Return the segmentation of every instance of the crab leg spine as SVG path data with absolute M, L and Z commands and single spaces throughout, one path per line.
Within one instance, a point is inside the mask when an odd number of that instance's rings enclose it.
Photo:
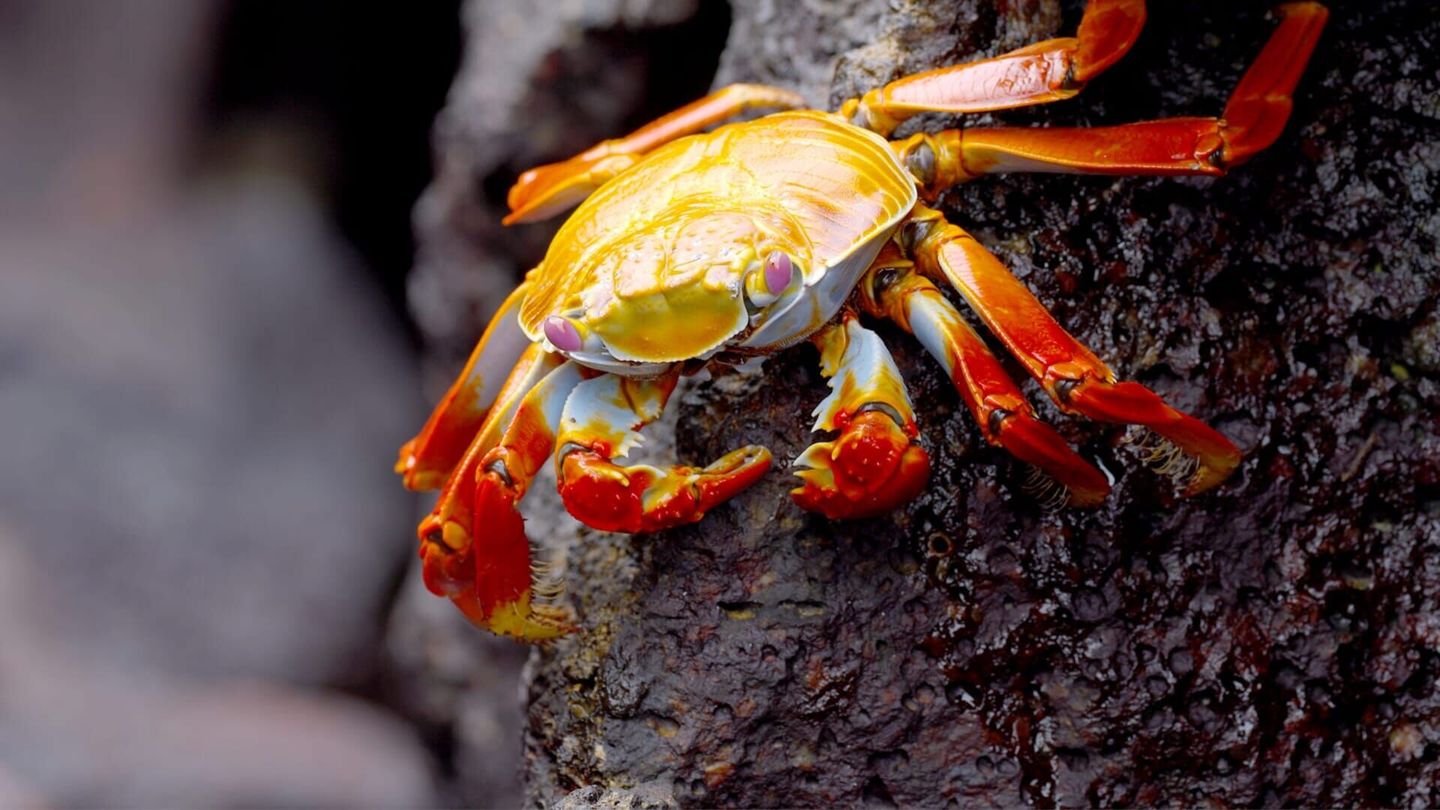
M 580 383 L 565 405 L 555 459 L 560 491 L 568 511 L 579 520 L 596 529 L 608 531 L 650 532 L 698 521 L 706 512 L 758 481 L 771 467 L 771 455 L 764 447 L 750 445 L 731 452 L 707 467 L 631 465 L 617 465 L 613 459 L 625 457 L 641 440 L 637 429 L 659 418 L 679 376 L 675 373 L 647 380 L 604 375 Z
M 995 335 L 1007 346 L 1063 411 L 1101 421 L 1141 425 L 1155 432 L 1199 462 L 1183 485 L 1186 495 L 1196 494 L 1223 481 L 1240 461 L 1240 454 L 1233 444 L 1204 423 L 1167 405 L 1160 397 L 1136 382 L 1118 382 L 1110 369 L 1059 325 L 1035 296 L 975 239 L 931 209 L 918 205 L 910 226 L 914 242 L 910 248 L 923 274 L 944 278 L 957 289 Z
M 791 491 L 792 497 L 800 507 L 835 519 L 868 517 L 890 511 L 914 498 L 924 487 L 929 475 L 929 456 L 915 441 L 918 435 L 913 408 L 898 369 L 878 335 L 862 326 L 850 311 L 812 338 L 821 353 L 821 373 L 830 378 L 831 394 L 816 407 L 814 431 L 840 431 L 835 440 L 812 443 L 794 462 L 803 485 Z
M 539 221 L 558 214 L 579 203 L 602 184 L 638 161 L 645 153 L 680 137 L 698 132 L 748 110 L 759 108 L 797 109 L 805 106 L 804 99 L 793 91 L 764 85 L 733 84 L 678 109 L 621 138 L 604 141 L 566 160 L 537 167 L 524 172 L 509 191 L 507 202 L 512 212 L 503 219 L 504 224 Z
M 529 289 L 528 283 L 521 283 L 503 302 L 491 320 L 460 374 L 439 402 L 418 434 L 400 448 L 394 471 L 402 476 L 404 485 L 411 490 L 428 490 L 440 487 L 460 460 L 496 402 L 501 399 L 501 389 L 512 376 L 512 370 L 531 344 L 519 326 L 516 315 Z
M 978 424 L 985 439 L 1046 474 L 1066 489 L 1068 503 L 1077 506 L 1097 506 L 1108 494 L 1111 486 L 1103 474 L 1073 451 L 1050 426 L 1039 420 L 1019 389 L 981 339 L 927 277 L 916 274 L 906 261 L 894 264 L 878 263 L 860 284 L 861 300 L 870 315 L 887 318 L 911 333 L 943 367 Z

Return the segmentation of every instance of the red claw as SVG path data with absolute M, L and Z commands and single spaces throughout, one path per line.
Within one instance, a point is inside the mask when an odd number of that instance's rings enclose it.
M 530 545 L 516 504 L 523 493 L 496 471 L 496 461 L 505 458 L 504 448 L 491 451 L 480 464 L 485 471 L 474 489 L 473 514 L 474 525 L 484 525 L 484 532 L 473 533 L 453 515 L 449 521 L 433 515 L 420 524 L 420 553 L 424 583 L 432 593 L 449 598 L 472 623 L 524 641 L 542 641 L 575 631 L 566 610 L 555 605 L 533 603 Z
M 818 512 L 832 519 L 865 518 L 891 511 L 916 497 L 923 489 L 928 478 L 930 466 L 928 456 L 889 416 L 879 411 L 866 411 L 853 418 L 835 441 L 813 444 L 796 462 L 809 468 L 796 473 L 805 483 L 791 492 L 792 498 L 803 509 Z
M 749 446 L 732 452 L 704 468 L 677 467 L 662 469 L 641 465 L 622 467 L 614 465 L 604 447 L 573 450 L 562 460 L 560 491 L 567 510 L 585 524 L 604 531 L 651 532 L 697 521 L 710 509 L 758 481 L 771 467 L 771 455 L 764 447 Z

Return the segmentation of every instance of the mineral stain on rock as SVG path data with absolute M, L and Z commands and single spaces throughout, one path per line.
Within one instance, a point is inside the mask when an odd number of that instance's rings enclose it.
M 1134 435 L 1061 416 L 1028 386 L 1044 416 L 1116 477 L 1114 495 L 1097 511 L 1046 511 L 1025 493 L 1019 464 L 985 445 L 942 373 L 903 333 L 880 326 L 912 388 L 934 469 L 929 489 L 912 506 L 872 521 L 834 524 L 796 509 L 781 471 L 691 528 L 636 538 L 559 528 L 541 541 L 568 547 L 570 597 L 587 632 L 533 654 L 528 670 L 527 781 L 531 801 L 547 805 L 586 785 L 622 790 L 653 783 L 679 805 L 1145 805 L 1162 803 L 1436 805 L 1440 790 L 1440 380 L 1435 359 L 1440 152 L 1440 82 L 1433 53 L 1440 23 L 1421 3 L 1333 2 L 1331 25 L 1298 92 L 1292 123 L 1276 146 L 1221 180 L 1015 176 L 982 180 L 946 195 L 941 208 L 997 252 L 1069 328 L 1116 369 L 1208 421 L 1241 445 L 1246 460 L 1231 481 L 1211 494 L 1185 501 L 1143 464 Z M 1002 51 L 1074 30 L 1078 2 L 895 3 L 861 0 L 786 5 L 738 0 L 716 83 L 760 81 L 793 87 L 826 105 L 905 73 Z M 1131 55 L 1069 103 L 966 120 L 965 124 L 1091 125 L 1216 112 L 1271 26 L 1258 3 L 1152 3 L 1146 32 Z M 703 463 L 743 443 L 762 443 L 787 460 L 809 444 L 807 413 L 826 394 L 813 351 L 802 347 L 769 360 L 760 378 L 726 377 L 691 389 L 678 408 L 677 453 Z M 450 167 L 477 164 L 462 138 L 442 143 Z M 448 224 L 443 207 L 429 213 L 432 232 L 465 243 Z

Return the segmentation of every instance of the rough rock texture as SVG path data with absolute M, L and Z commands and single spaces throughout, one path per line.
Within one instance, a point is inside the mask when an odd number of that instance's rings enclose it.
M 1020 465 L 984 445 L 944 377 L 905 336 L 883 326 L 923 413 L 923 441 L 935 461 L 931 487 L 913 506 L 879 520 L 839 525 L 802 513 L 789 502 L 782 470 L 694 527 L 639 539 L 561 527 L 532 535 L 568 550 L 570 597 L 587 632 L 532 654 L 528 670 L 527 785 L 532 803 L 550 803 L 583 786 L 624 788 L 660 781 L 685 805 L 950 804 L 1328 804 L 1435 805 L 1440 799 L 1440 422 L 1436 181 L 1440 166 L 1440 86 L 1433 51 L 1440 25 L 1422 4 L 1335 2 L 1331 26 L 1301 87 L 1292 124 L 1275 148 L 1221 180 L 1042 177 L 990 178 L 950 193 L 941 207 L 985 242 L 1121 375 L 1145 382 L 1235 439 L 1246 463 L 1220 491 L 1186 502 L 1145 466 L 1122 430 L 1066 419 L 1036 400 L 1067 436 L 1117 476 L 1114 496 L 1095 512 L 1047 512 L 1025 493 Z M 717 83 L 752 79 L 799 87 L 814 103 L 832 103 L 897 75 L 1010 48 L 1072 30 L 1080 9 L 1072 2 L 738 2 Z M 1156 3 L 1140 46 L 1075 101 L 994 117 L 1007 123 L 1088 125 L 1216 111 L 1271 27 L 1256 3 Z M 807 445 L 808 411 L 826 392 L 810 349 L 774 357 L 761 377 L 725 376 L 691 390 L 679 407 L 678 454 L 704 462 L 746 441 L 767 444 L 783 463 Z M 514 276 L 513 249 L 546 229 L 518 230 L 508 249 L 454 228 L 454 209 L 438 202 L 421 223 Z M 495 301 L 476 297 L 426 300 L 475 333 L 474 313 Z M 474 144 L 443 140 L 445 167 L 465 166 Z M 482 764 L 462 756 L 453 765 L 462 774 Z
M 668 783 L 651 782 L 638 785 L 633 788 L 605 788 L 595 785 L 575 790 L 553 805 L 554 810 L 640 810 L 672 810 L 679 806 Z

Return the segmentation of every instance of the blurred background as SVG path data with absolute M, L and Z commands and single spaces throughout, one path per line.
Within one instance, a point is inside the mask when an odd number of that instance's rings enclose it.
M 431 174 L 430 131 L 460 58 L 460 3 L 379 4 L 226 2 L 215 0 L 7 0 L 0 4 L 0 424 L 7 460 L 0 472 L 0 806 L 420 805 L 443 800 L 432 744 L 397 704 L 388 688 L 381 633 L 411 557 L 416 502 L 389 473 L 395 449 L 423 418 L 414 332 L 405 314 L 404 287 L 413 252 L 410 212 Z

